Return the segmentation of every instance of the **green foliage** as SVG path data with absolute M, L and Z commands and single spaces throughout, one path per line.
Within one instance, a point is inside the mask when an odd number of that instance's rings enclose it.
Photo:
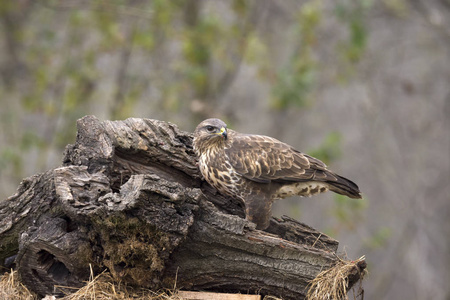
M 37 135 L 34 131 L 28 130 L 27 132 L 26 130 L 22 136 L 22 139 L 20 145 L 20 150 L 25 151 L 31 150 L 32 149 L 36 147 L 41 148 L 45 147 L 45 143 L 41 137 L 37 136 Z
M 321 160 L 326 164 L 330 164 L 331 162 L 336 160 L 340 158 L 342 154 L 341 146 L 342 134 L 336 131 L 332 131 L 325 138 L 320 146 L 315 149 L 308 151 L 308 154 Z
M 256 33 L 252 32 L 247 37 L 247 48 L 244 57 L 245 61 L 249 64 L 258 66 L 259 74 L 262 78 L 270 78 L 271 66 L 269 62 L 268 48 L 261 39 Z
M 383 226 L 382 226 L 377 229 L 377 230 L 373 235 L 364 241 L 364 245 L 369 248 L 374 249 L 381 248 L 385 246 L 392 234 L 392 232 L 391 228 Z
M 343 229 L 351 230 L 355 230 L 362 220 L 363 214 L 367 207 L 367 201 L 365 198 L 359 199 L 355 199 L 344 196 L 338 194 L 334 194 L 334 204 L 330 210 L 331 215 L 336 218 L 336 222 L 334 226 L 331 230 L 332 235 L 335 236 Z
M 273 104 L 273 108 L 281 110 L 282 109 L 286 109 L 294 105 L 299 107 L 303 107 L 310 103 L 308 96 L 315 78 L 314 73 L 314 64 L 312 61 L 293 58 L 289 66 L 284 68 L 278 73 L 277 82 L 272 91 L 274 97 Z
M 348 75 L 353 73 L 354 66 L 360 61 L 364 54 L 367 46 L 368 32 L 367 27 L 365 22 L 367 13 L 372 5 L 372 1 L 368 0 L 359 0 L 355 1 L 351 0 L 340 0 L 336 6 L 336 14 L 339 20 L 347 26 L 348 36 L 347 40 L 341 41 L 338 45 L 337 53 L 338 52 L 343 63 L 342 67 L 344 71 L 341 79 L 345 79 Z
M 171 30 L 171 25 L 174 20 L 180 12 L 184 5 L 186 1 L 182 1 L 176 0 L 172 1 L 160 0 L 156 0 L 151 2 L 149 9 L 151 13 L 151 22 L 155 31 L 156 27 L 165 30 L 166 33 Z
M 8 167 L 11 168 L 12 173 L 15 174 L 20 174 L 22 173 L 23 165 L 23 161 L 21 155 L 21 154 L 16 148 L 12 147 L 3 147 L 3 148 L 0 153 L 0 173 L 4 172 L 4 171 L 8 170 Z
M 134 32 L 133 37 L 131 43 L 145 51 L 151 51 L 154 49 L 155 45 L 155 39 L 153 35 L 148 33 L 147 31 L 142 29 L 139 30 L 139 29 Z
M 225 73 L 229 67 L 236 68 L 229 64 L 228 55 L 227 51 L 234 51 L 232 45 L 238 34 L 234 29 L 233 25 L 224 24 L 219 18 L 213 15 L 209 16 L 199 15 L 195 23 L 190 26 L 185 27 L 183 35 L 183 50 L 184 64 L 182 68 L 183 76 L 189 84 L 193 98 L 198 98 L 205 100 L 214 88 L 214 80 L 218 80 L 211 76 L 213 64 L 220 65 L 224 68 Z
M 249 4 L 248 6 L 248 1 L 244 0 L 233 0 L 232 7 L 233 11 L 240 17 L 244 17 L 248 12 Z
M 393 13 L 399 17 L 406 17 L 410 11 L 410 5 L 411 2 L 404 0 L 384 0 L 383 3 L 388 10 Z
M 273 87 L 272 93 L 273 99 L 272 103 L 274 108 L 281 110 L 286 109 L 292 106 L 304 107 L 312 102 L 309 98 L 310 94 L 315 82 L 318 64 L 313 55 L 313 51 L 316 44 L 316 31 L 321 19 L 321 9 L 320 2 L 315 0 L 303 4 L 298 15 L 298 24 L 296 29 L 300 36 L 301 46 L 291 56 L 286 65 L 280 70 L 276 76 L 276 82 Z

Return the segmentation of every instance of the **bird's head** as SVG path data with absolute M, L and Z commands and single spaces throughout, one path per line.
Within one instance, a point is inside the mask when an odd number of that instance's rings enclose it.
M 224 142 L 227 138 L 227 126 L 222 120 L 213 118 L 202 121 L 196 128 L 194 132 L 194 148 L 198 149 L 200 145 L 206 146 L 211 145 L 217 144 L 218 145 Z

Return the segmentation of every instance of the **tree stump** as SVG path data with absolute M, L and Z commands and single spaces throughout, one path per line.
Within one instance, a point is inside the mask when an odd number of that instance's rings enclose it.
M 176 286 L 183 289 L 227 292 L 268 294 L 286 299 L 305 299 L 308 283 L 321 271 L 331 267 L 336 263 L 338 242 L 308 226 L 287 217 L 272 219 L 270 227 L 265 231 L 256 230 L 255 225 L 245 220 L 243 206 L 239 201 L 219 194 L 203 180 L 197 167 L 192 147 L 192 134 L 180 130 L 173 124 L 155 120 L 131 118 L 124 121 L 100 121 L 91 115 L 77 121 L 78 132 L 76 143 L 65 148 L 63 166 L 22 180 L 16 194 L 0 203 L 0 263 L 5 267 L 16 254 L 15 264 L 23 282 L 28 288 L 40 295 L 62 293 L 62 286 L 79 287 L 89 278 L 90 264 L 95 273 L 108 269 L 114 278 L 126 284 L 154 289 Z M 349 278 L 349 287 L 359 280 L 364 264 L 359 264 Z

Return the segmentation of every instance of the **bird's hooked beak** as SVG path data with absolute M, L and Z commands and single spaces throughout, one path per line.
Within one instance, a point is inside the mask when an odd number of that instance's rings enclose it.
M 220 132 L 216 134 L 220 135 L 225 139 L 227 139 L 227 131 L 225 127 L 222 127 L 220 130 Z

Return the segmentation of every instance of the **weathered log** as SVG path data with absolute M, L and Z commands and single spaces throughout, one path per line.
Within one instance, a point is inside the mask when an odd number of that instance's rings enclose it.
M 265 231 L 256 230 L 255 225 L 245 220 L 241 202 L 219 194 L 203 181 L 197 167 L 192 148 L 192 134 L 179 130 L 175 125 L 161 121 L 145 119 L 128 119 L 124 121 L 101 121 L 89 115 L 78 121 L 78 133 L 76 143 L 66 148 L 62 167 L 25 179 L 20 185 L 16 194 L 0 203 L 0 263 L 4 265 L 8 258 L 17 254 L 15 262 L 23 283 L 40 295 L 62 292 L 61 286 L 81 286 L 89 276 L 90 264 L 96 273 L 108 268 L 114 278 L 127 284 L 150 288 L 173 287 L 175 283 L 178 288 L 197 290 L 268 294 L 289 299 L 304 299 L 307 285 L 320 271 L 333 266 L 336 261 L 337 241 L 307 226 L 289 218 L 272 219 L 270 227 Z M 364 266 L 358 266 L 350 279 L 349 287 L 357 281 Z

